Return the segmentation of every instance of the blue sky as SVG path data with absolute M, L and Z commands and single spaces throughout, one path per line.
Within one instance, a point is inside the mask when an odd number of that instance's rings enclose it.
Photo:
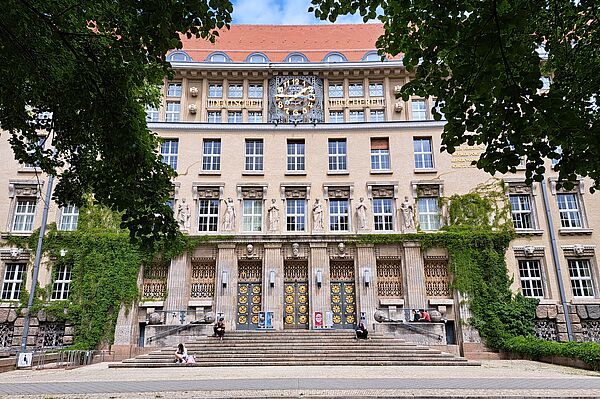
M 266 24 L 285 25 L 298 24 L 303 25 L 323 23 L 328 23 L 316 19 L 312 13 L 308 13 L 307 10 L 310 6 L 310 0 L 233 0 L 234 7 L 233 20 L 233 24 Z M 362 18 L 357 13 L 356 15 L 344 16 L 338 18 L 337 23 L 362 23 Z

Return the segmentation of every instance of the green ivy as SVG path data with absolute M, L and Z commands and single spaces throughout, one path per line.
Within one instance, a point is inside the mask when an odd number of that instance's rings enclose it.
M 528 337 L 519 336 L 506 339 L 503 349 L 511 352 L 523 354 L 530 357 L 535 360 L 545 357 L 559 356 L 574 359 L 578 359 L 583 361 L 595 370 L 600 369 L 600 345 L 592 342 L 563 342 L 547 341 L 530 336 Z

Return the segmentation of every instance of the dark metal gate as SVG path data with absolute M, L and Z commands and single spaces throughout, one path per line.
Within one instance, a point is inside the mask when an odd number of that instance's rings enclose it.
M 333 327 L 336 329 L 351 329 L 355 327 L 356 323 L 356 301 L 354 264 L 353 260 L 332 260 L 330 264 L 331 286 L 331 306 L 333 317 Z
M 261 311 L 262 297 L 262 265 L 260 260 L 255 261 L 240 261 L 238 265 L 237 319 L 236 321 L 238 330 L 252 330 L 258 328 L 259 318 L 259 312 Z
M 309 300 L 308 287 L 308 263 L 304 260 L 298 260 L 294 261 L 290 260 L 284 262 L 284 329 L 308 329 Z

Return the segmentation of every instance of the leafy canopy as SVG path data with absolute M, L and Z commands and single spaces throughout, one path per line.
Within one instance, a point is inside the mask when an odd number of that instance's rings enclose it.
M 461 144 L 485 144 L 487 148 L 476 165 L 489 173 L 515 171 L 521 157 L 527 158 L 527 179 L 541 180 L 545 170 L 544 161 L 549 158 L 559 160 L 556 166 L 561 183 L 570 188 L 577 175 L 592 177 L 596 189 L 600 187 L 600 123 L 596 98 L 600 85 L 600 9 L 596 0 L 488 0 L 484 1 L 370 0 L 312 0 L 312 10 L 319 19 L 334 21 L 341 15 L 359 12 L 365 21 L 377 18 L 384 24 L 384 34 L 376 42 L 381 54 L 402 55 L 407 70 L 415 72 L 415 78 L 402 88 L 401 96 L 406 100 L 412 94 L 437 98 L 448 122 L 443 131 L 442 148 L 451 153 Z M 550 76 L 553 82 L 547 92 L 541 92 L 541 76 Z M 433 109 L 434 117 L 440 120 L 441 114 Z
M 96 202 L 122 213 L 121 227 L 129 229 L 131 235 L 146 241 L 176 237 L 178 230 L 171 210 L 166 204 L 172 189 L 171 179 L 176 173 L 162 162 L 157 152 L 159 140 L 146 126 L 144 105 L 157 103 L 159 96 L 158 86 L 169 73 L 169 64 L 164 60 L 168 50 L 183 47 L 178 32 L 214 41 L 218 33 L 215 29 L 228 26 L 231 20 L 232 5 L 229 0 L 66 0 L 3 0 L 0 10 L 0 128 L 9 133 L 9 141 L 18 160 L 23 163 L 37 164 L 43 171 L 58 176 L 58 183 L 53 197 L 61 206 L 67 203 L 83 205 L 85 193 L 93 193 Z M 38 146 L 38 137 L 44 137 L 45 147 Z M 39 118 L 43 114 L 52 118 Z

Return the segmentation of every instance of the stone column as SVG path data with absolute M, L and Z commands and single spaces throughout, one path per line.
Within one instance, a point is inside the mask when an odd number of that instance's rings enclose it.
M 325 324 L 325 313 L 331 310 L 330 291 L 330 274 L 329 261 L 327 253 L 327 243 L 310 242 L 309 274 L 308 278 L 310 295 L 309 299 L 310 303 L 310 317 L 309 328 L 314 329 L 314 312 L 317 311 L 324 313 L 323 314 Z M 319 269 L 322 273 L 322 285 L 318 288 L 316 281 L 317 272 Z
M 373 244 L 357 245 L 358 278 L 356 280 L 358 285 L 357 290 L 357 298 L 358 302 L 357 315 L 358 321 L 360 321 L 361 313 L 365 313 L 366 321 L 369 326 L 374 323 L 374 312 L 378 306 L 377 295 L 376 268 L 376 259 Z M 365 281 L 365 270 L 369 270 L 370 280 L 368 287 Z
M 139 336 L 138 302 L 134 302 L 132 306 L 128 308 L 122 304 L 119 311 L 115 328 L 113 350 L 118 351 L 123 351 L 137 345 L 137 339 Z M 138 274 L 137 283 L 138 287 L 142 287 L 143 283 L 143 267 L 140 267 Z
M 166 325 L 181 324 L 181 316 L 180 312 L 182 311 L 187 313 L 187 309 L 190 295 L 190 276 L 191 272 L 186 251 L 183 254 L 172 259 L 169 269 L 167 284 L 167 296 L 165 303 L 164 310 L 167 312 L 166 317 Z M 188 321 L 184 319 L 184 324 Z
M 215 305 L 214 311 L 216 315 L 223 313 L 225 319 L 226 329 L 231 330 L 235 329 L 236 324 L 237 288 L 238 273 L 237 268 L 237 259 L 235 251 L 235 244 L 219 244 L 216 270 Z M 226 287 L 223 286 L 223 272 L 227 272 L 228 280 Z
M 282 247 L 281 243 L 269 243 L 264 245 L 263 278 L 263 311 L 273 312 L 273 327 L 277 330 L 283 329 L 283 284 L 284 264 L 283 260 Z M 270 279 L 271 270 L 275 272 L 275 279 L 274 286 L 271 286 Z
M 428 304 L 425 286 L 424 261 L 420 248 L 420 244 L 417 242 L 405 242 L 404 247 L 405 273 L 404 274 L 406 282 L 406 293 L 405 297 L 407 301 L 406 308 L 426 308 Z

